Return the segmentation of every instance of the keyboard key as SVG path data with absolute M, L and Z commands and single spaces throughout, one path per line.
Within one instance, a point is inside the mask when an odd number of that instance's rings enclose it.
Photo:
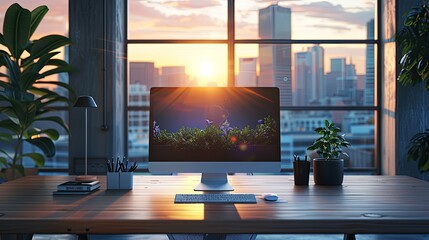
M 254 194 L 222 194 L 211 193 L 207 194 L 176 194 L 175 199 L 175 203 L 256 203 L 256 198 Z

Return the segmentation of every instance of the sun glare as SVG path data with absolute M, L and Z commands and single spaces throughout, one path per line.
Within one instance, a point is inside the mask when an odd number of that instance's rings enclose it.
M 213 75 L 213 65 L 209 62 L 202 62 L 199 66 L 199 72 L 200 76 L 204 77 L 208 77 Z

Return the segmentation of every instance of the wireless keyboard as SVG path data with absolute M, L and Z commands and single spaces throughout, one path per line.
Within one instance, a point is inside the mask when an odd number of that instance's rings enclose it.
M 215 193 L 211 193 L 209 194 L 176 194 L 175 199 L 175 203 L 256 203 L 256 198 L 254 194 L 231 194 Z

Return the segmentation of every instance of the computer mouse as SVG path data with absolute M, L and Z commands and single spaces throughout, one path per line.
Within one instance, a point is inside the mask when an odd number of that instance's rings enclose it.
M 268 194 L 264 195 L 264 200 L 269 201 L 277 201 L 278 199 L 278 195 L 276 194 Z

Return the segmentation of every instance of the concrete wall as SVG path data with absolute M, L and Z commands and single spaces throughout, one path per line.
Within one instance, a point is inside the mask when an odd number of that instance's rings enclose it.
M 89 95 L 93 96 L 99 108 L 88 109 L 88 158 L 110 158 L 114 156 L 123 155 L 126 138 L 125 121 L 125 101 L 124 90 L 126 85 L 125 76 L 126 67 L 123 55 L 125 47 L 125 39 L 126 35 L 124 25 L 125 1 L 117 0 L 74 0 L 69 2 L 69 10 L 70 26 L 69 35 L 74 44 L 70 46 L 70 64 L 78 70 L 70 75 L 70 83 L 75 89 L 78 95 Z M 84 158 L 84 141 L 85 137 L 84 126 L 84 109 L 72 108 L 70 112 L 70 127 L 72 134 L 69 145 L 70 169 L 73 169 L 73 158 Z M 104 33 L 103 3 L 106 2 L 107 16 L 106 32 Z M 106 59 L 106 72 L 104 72 L 104 59 Z M 108 41 L 103 41 L 105 36 Z M 105 73 L 106 80 L 103 79 Z

